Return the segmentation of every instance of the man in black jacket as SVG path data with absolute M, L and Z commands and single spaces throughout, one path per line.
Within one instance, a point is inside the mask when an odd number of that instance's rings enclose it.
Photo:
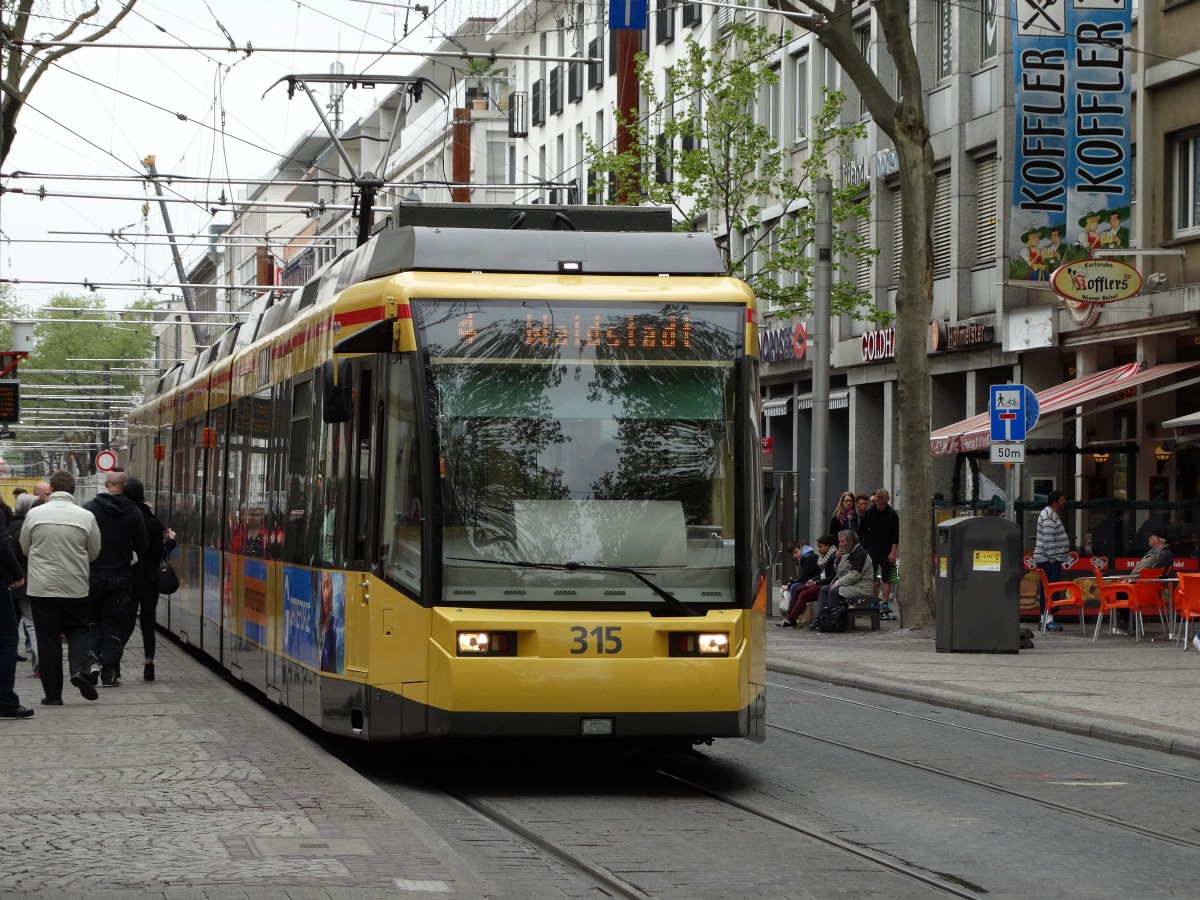
M 899 521 L 896 511 L 889 505 L 890 493 L 882 488 L 875 492 L 875 505 L 867 510 L 864 523 L 862 542 L 871 558 L 881 582 L 879 595 L 881 608 L 886 610 L 881 617 L 893 617 L 889 605 L 892 578 L 898 553 Z
M 0 719 L 23 719 L 33 716 L 33 710 L 23 707 L 15 690 L 15 672 L 18 652 L 18 634 L 16 617 L 10 594 L 10 588 L 23 586 L 25 581 L 24 572 L 14 551 L 6 529 L 0 532 Z
M 90 676 L 94 684 L 98 675 L 104 686 L 116 686 L 120 680 L 120 662 L 123 651 L 125 624 L 130 615 L 131 593 L 131 571 L 135 553 L 139 557 L 147 554 L 147 538 L 143 518 L 137 505 L 123 494 L 128 480 L 124 472 L 108 472 L 105 483 L 108 493 L 99 495 L 83 506 L 95 516 L 101 535 L 101 551 L 91 563 L 88 604 L 89 620 L 89 648 L 92 659 Z

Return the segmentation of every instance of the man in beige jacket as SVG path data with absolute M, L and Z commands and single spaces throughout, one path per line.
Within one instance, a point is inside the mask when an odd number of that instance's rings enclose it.
M 87 700 L 97 700 L 98 694 L 89 673 L 87 599 L 89 591 L 89 564 L 101 551 L 101 535 L 93 514 L 75 504 L 75 478 L 69 471 L 59 470 L 50 477 L 51 493 L 47 501 L 29 511 L 20 535 L 20 545 L 27 558 L 27 593 L 36 629 L 44 705 L 62 705 L 63 672 L 60 633 L 67 636 L 70 680 Z

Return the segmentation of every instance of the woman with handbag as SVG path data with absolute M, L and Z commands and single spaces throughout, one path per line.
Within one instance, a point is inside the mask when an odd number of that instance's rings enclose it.
M 175 532 L 163 526 L 146 502 L 143 483 L 136 479 L 129 479 L 124 495 L 138 505 L 143 517 L 147 538 L 148 551 L 144 558 L 139 558 L 132 568 L 131 594 L 134 608 L 139 616 L 145 656 L 144 681 L 155 681 L 154 657 L 155 653 L 155 619 L 159 593 L 159 567 L 176 547 Z M 124 636 L 126 643 L 135 628 L 132 611 L 127 622 Z

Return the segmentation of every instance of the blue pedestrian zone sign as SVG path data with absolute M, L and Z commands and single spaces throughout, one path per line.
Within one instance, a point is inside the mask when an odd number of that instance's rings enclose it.
M 647 26 L 648 8 L 648 0 L 609 0 L 609 26 L 611 30 L 645 30 Z
M 1040 410 L 1036 395 L 1027 386 L 1018 384 L 991 385 L 989 407 L 991 440 L 995 442 L 1025 441 L 1027 432 L 1033 429 L 1039 418 Z

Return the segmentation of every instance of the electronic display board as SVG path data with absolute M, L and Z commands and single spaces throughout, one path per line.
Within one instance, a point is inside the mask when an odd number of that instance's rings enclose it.
M 19 421 L 20 406 L 19 401 L 19 382 L 8 380 L 0 380 L 0 423 L 15 423 Z

